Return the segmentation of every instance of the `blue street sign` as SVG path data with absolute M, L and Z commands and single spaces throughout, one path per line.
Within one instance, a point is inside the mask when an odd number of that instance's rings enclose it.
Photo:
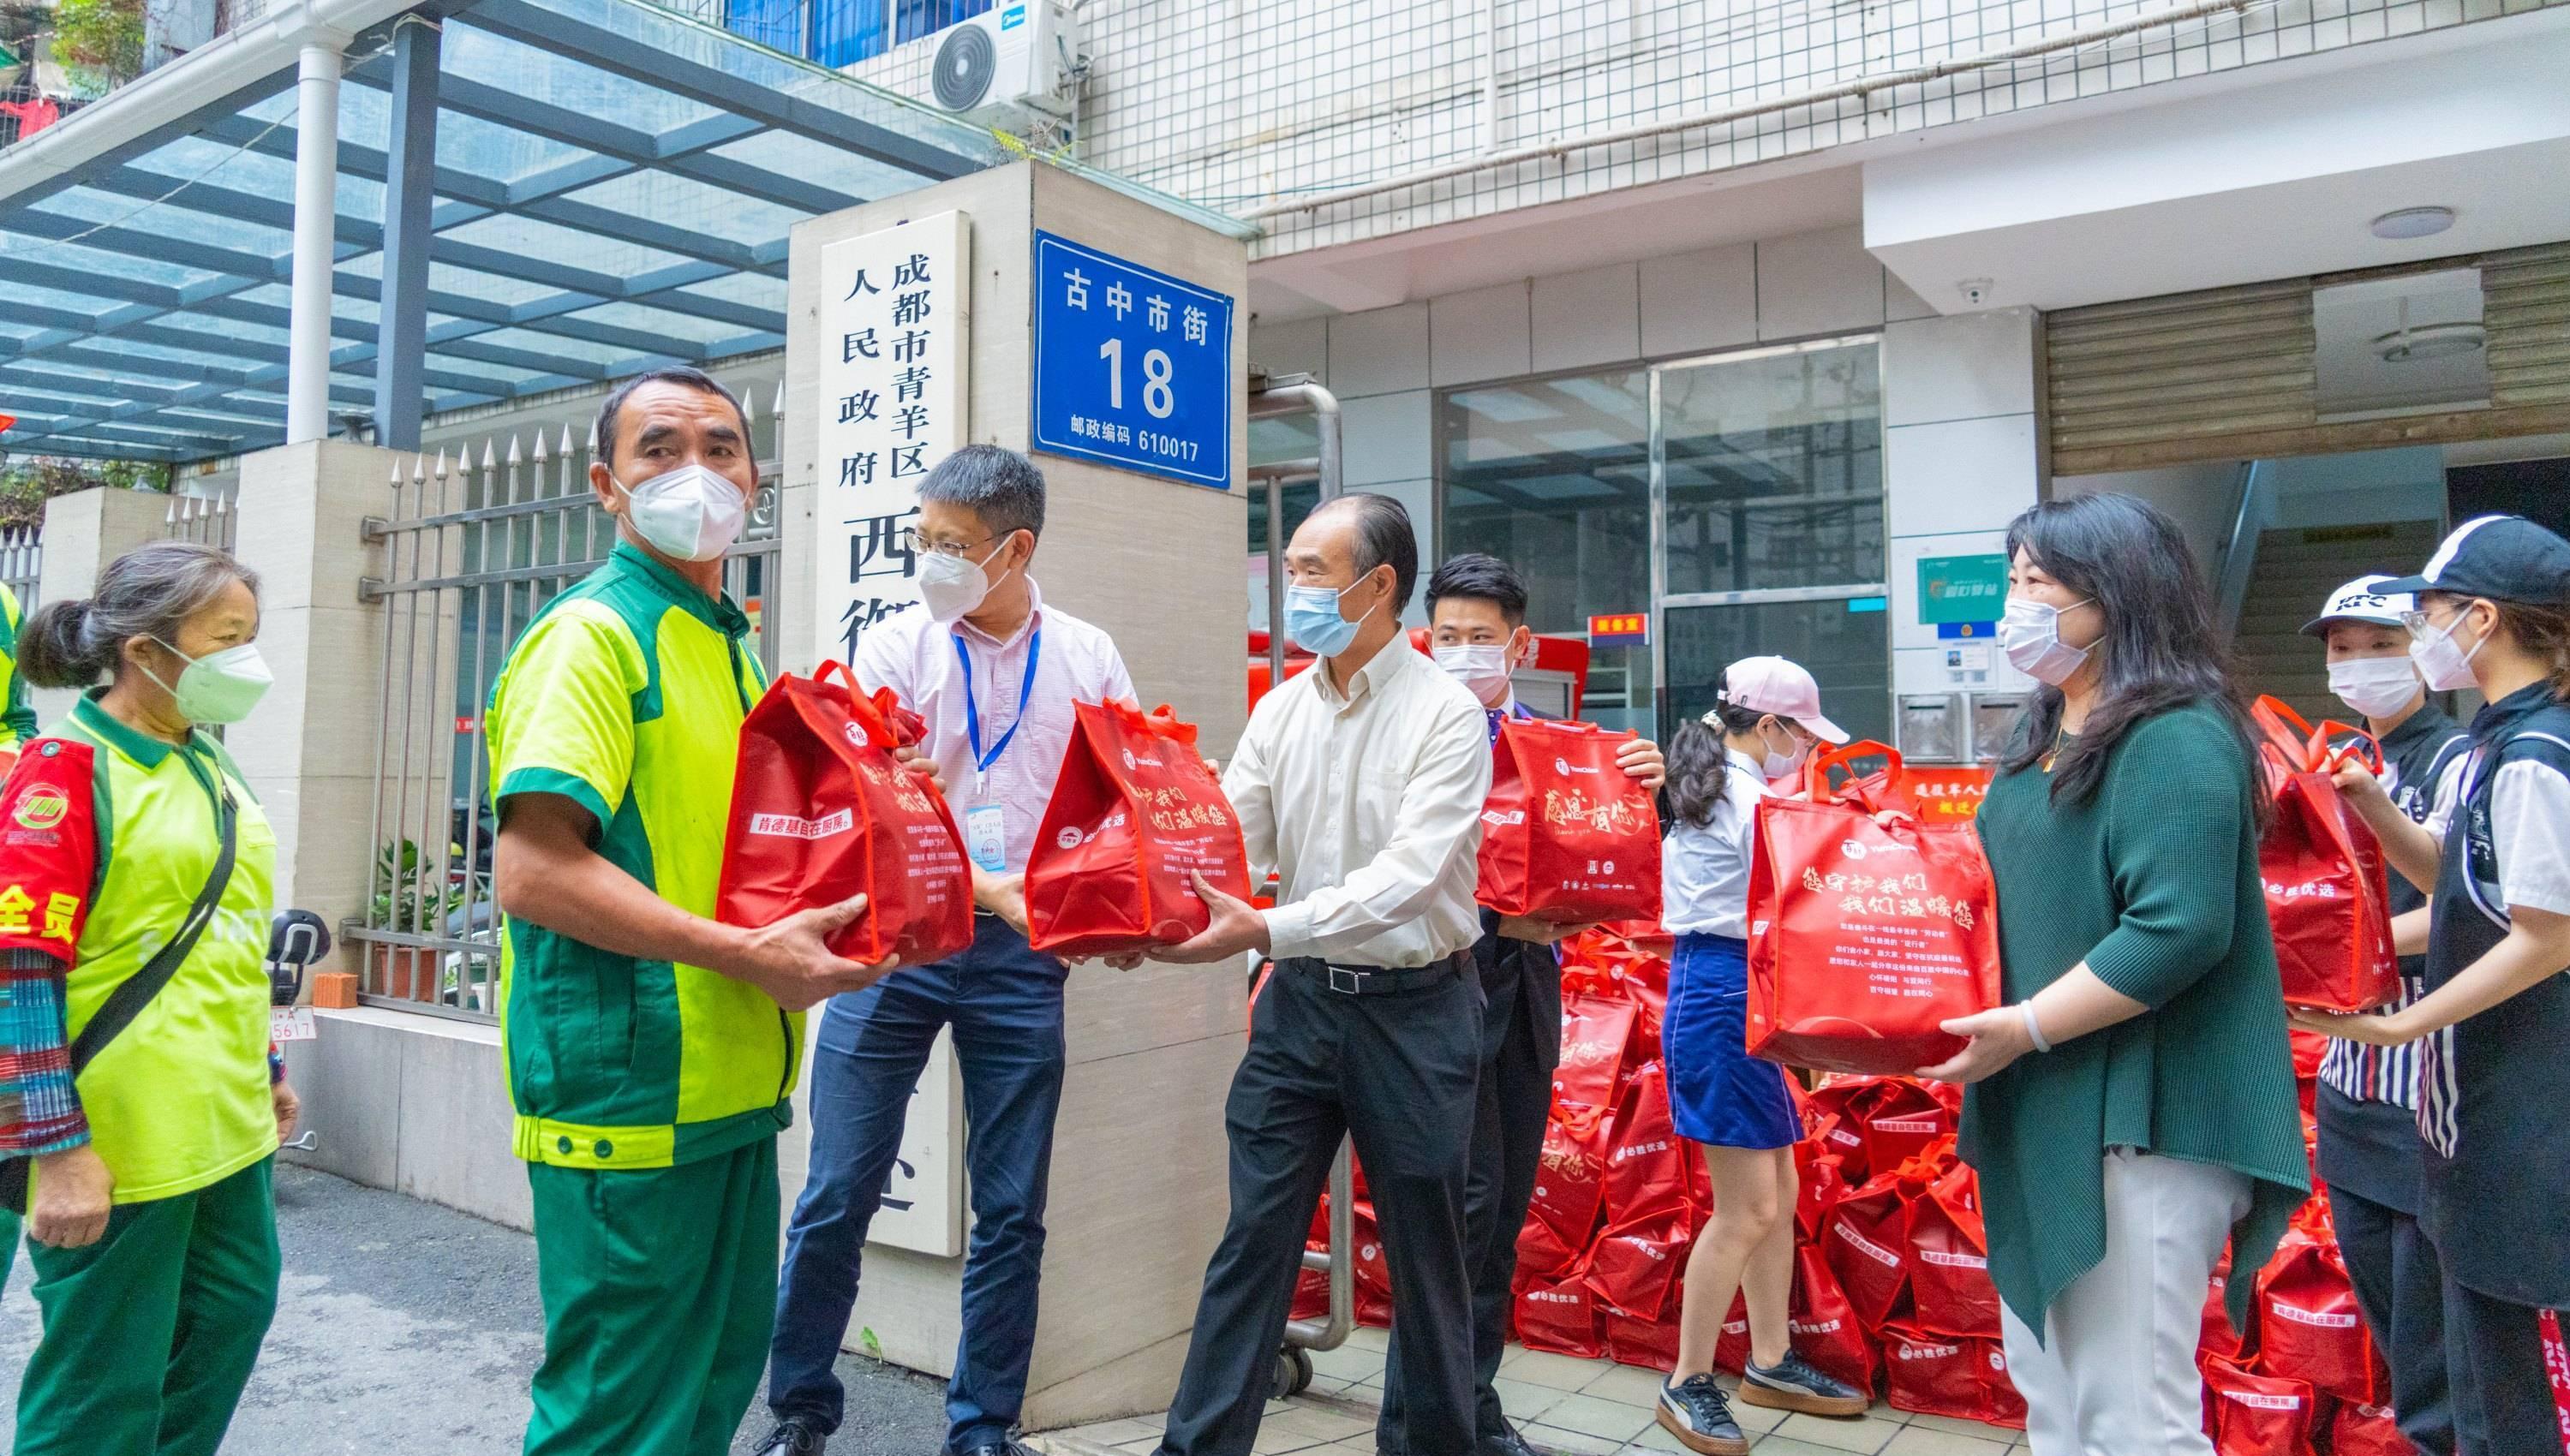
M 1221 490 L 1231 485 L 1231 419 L 1240 386 L 1230 372 L 1234 299 L 1045 232 L 1035 234 L 1032 436 L 1035 449 Z
M 1996 622 L 1940 622 L 1935 625 L 1939 639 L 1987 639 L 1995 636 Z

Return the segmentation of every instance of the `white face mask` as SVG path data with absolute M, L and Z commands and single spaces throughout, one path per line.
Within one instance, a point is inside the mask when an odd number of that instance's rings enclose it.
M 2475 687 L 2475 681 L 2470 662 L 2485 643 L 2485 639 L 2476 641 L 2468 651 L 2459 648 L 2452 639 L 2465 618 L 2459 614 L 2454 621 L 2440 629 L 2429 625 L 2424 632 L 2413 631 L 2409 651 L 2419 675 L 2430 689 L 2437 691 L 2456 691 Z
M 650 478 L 632 488 L 613 481 L 629 500 L 628 519 L 642 540 L 668 557 L 692 561 L 717 559 L 739 537 L 744 525 L 745 499 L 737 484 L 700 464 L 689 464 Z
M 2064 612 L 2089 603 L 2087 598 L 2065 609 L 2026 597 L 2009 597 L 1997 632 L 2003 653 L 2014 668 L 2042 682 L 2056 687 L 2076 672 L 2089 656 L 2090 648 L 2071 647 L 2059 639 L 2059 621 Z
M 1794 735 L 1788 730 L 1788 737 L 1793 747 L 1789 754 L 1779 754 L 1766 748 L 1767 740 L 1763 725 L 1759 731 L 1762 750 L 1762 770 L 1767 780 L 1772 783 L 1784 780 L 1801 769 L 1809 759 L 1815 746 L 1813 742 Z
M 2349 659 L 2330 664 L 2329 676 L 2331 691 L 2356 712 L 2369 719 L 2387 718 L 2407 705 L 2419 693 L 2420 681 L 2411 659 L 2405 655 L 2397 657 L 2373 657 Z
M 952 622 L 980 607 L 994 584 L 985 575 L 983 567 L 1007 547 L 1005 536 L 981 561 L 939 551 L 928 551 L 920 563 L 919 582 L 923 603 L 934 620 Z
M 1502 642 L 1438 645 L 1431 654 L 1436 664 L 1473 692 L 1486 705 L 1495 706 L 1505 697 L 1510 679 L 1506 645 Z

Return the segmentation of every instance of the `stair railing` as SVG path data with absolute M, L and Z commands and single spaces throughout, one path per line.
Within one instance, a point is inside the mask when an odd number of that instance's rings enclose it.
M 2240 475 L 2240 498 L 2232 531 L 2223 552 L 2216 602 L 2218 631 L 2225 644 L 2235 642 L 2247 597 L 2254 579 L 2259 540 L 2276 522 L 2278 499 L 2276 462 L 2269 461 L 2244 462 Z

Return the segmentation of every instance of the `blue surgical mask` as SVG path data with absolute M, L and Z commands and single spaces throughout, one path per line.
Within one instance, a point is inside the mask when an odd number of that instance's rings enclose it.
M 1345 593 L 1364 581 L 1363 577 L 1346 588 L 1334 589 L 1323 586 L 1292 585 L 1286 592 L 1286 628 L 1295 645 L 1318 656 L 1333 657 L 1346 650 L 1358 634 L 1363 619 L 1349 620 L 1341 614 L 1339 604 Z

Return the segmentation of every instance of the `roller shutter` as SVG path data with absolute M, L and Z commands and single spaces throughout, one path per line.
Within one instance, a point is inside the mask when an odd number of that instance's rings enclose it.
M 2208 460 L 2271 458 L 2570 431 L 2570 242 L 2411 265 L 2396 271 L 2415 272 L 2469 265 L 2482 268 L 2486 346 L 2492 389 L 2491 407 L 2323 424 L 2317 417 L 2313 288 L 2386 274 L 2387 270 L 2287 280 L 2056 311 L 2046 317 L 2049 450 L 2055 475 L 2080 475 Z

